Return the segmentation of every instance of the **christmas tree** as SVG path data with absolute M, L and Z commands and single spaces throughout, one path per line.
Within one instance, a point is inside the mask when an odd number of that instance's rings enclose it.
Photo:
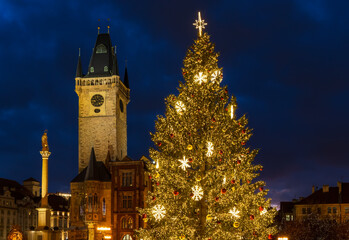
M 271 235 L 277 231 L 272 225 L 276 210 L 270 207 L 270 199 L 266 200 L 267 191 L 264 182 L 254 180 L 262 169 L 261 165 L 251 164 L 258 152 L 247 147 L 246 143 L 251 136 L 251 130 L 247 126 L 247 120 L 245 115 L 238 119 L 235 114 L 237 106 L 235 97 L 229 98 L 227 87 L 221 87 L 222 76 L 222 68 L 218 67 L 218 58 L 219 54 L 214 51 L 214 45 L 210 41 L 209 35 L 202 32 L 206 24 L 201 18 L 199 12 L 199 18 L 194 24 L 199 31 L 198 38 L 188 51 L 184 60 L 183 76 L 185 81 L 179 85 L 179 95 L 171 95 L 166 98 L 166 109 L 165 116 L 158 116 L 156 123 L 156 131 L 151 137 L 157 148 L 150 150 L 150 156 L 154 162 L 149 165 L 149 177 L 153 185 L 153 192 L 149 193 L 145 208 L 140 210 L 141 216 L 147 227 L 138 231 L 136 235 L 142 240 L 191 239 L 271 239 Z

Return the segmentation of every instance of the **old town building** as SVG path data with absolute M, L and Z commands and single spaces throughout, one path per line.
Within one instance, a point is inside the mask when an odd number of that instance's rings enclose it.
M 330 218 L 335 220 L 341 223 L 349 221 L 349 183 L 338 182 L 336 187 L 329 187 L 329 185 L 325 185 L 321 188 L 317 189 L 313 186 L 312 190 L 312 194 L 302 199 L 294 205 L 294 210 L 296 221 L 303 218 L 310 214 L 316 214 L 323 218 Z
M 86 239 L 108 239 L 133 240 L 133 230 L 144 225 L 136 209 L 144 206 L 144 198 L 149 189 L 149 185 L 146 181 L 145 170 L 145 156 L 138 160 L 131 159 L 127 154 L 127 105 L 130 100 L 130 92 L 128 76 L 126 68 L 123 81 L 120 79 L 117 60 L 116 49 L 112 44 L 109 33 L 99 33 L 95 44 L 86 75 L 83 74 L 81 59 L 79 55 L 75 81 L 75 90 L 79 98 L 79 173 L 71 182 L 71 225 L 69 231 L 69 239 L 75 240 Z

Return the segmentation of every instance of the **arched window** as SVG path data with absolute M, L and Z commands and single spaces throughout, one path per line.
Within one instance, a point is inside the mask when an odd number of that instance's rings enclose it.
M 105 198 L 103 198 L 102 209 L 102 213 L 104 217 L 106 214 L 106 205 Z
M 104 66 L 104 72 L 108 72 L 108 66 Z
M 129 217 L 127 223 L 127 227 L 128 229 L 132 229 L 133 227 L 133 218 L 131 217 Z
M 94 195 L 93 204 L 95 209 L 98 209 L 98 197 L 96 193 Z
M 101 44 L 99 45 L 98 45 L 96 49 L 96 53 L 107 53 L 107 49 L 105 45 Z
M 89 87 L 90 83 L 90 80 L 87 80 L 87 84 Z
M 124 235 L 125 236 L 121 239 L 124 240 L 132 240 L 132 237 L 128 234 Z
M 127 227 L 127 220 L 125 216 L 124 219 L 123 217 L 121 223 L 122 227 L 121 225 L 122 229 L 126 229 Z
M 89 195 L 88 200 L 88 211 L 91 212 L 92 210 L 92 203 L 93 199 L 92 195 Z

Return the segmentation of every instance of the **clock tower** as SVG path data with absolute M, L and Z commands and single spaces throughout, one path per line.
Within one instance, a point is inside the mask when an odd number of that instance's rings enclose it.
M 111 160 L 123 160 L 127 153 L 127 105 L 130 99 L 129 96 L 130 91 L 126 70 L 125 75 L 124 82 L 120 80 L 117 63 L 116 48 L 112 46 L 111 39 L 109 33 L 98 34 L 90 60 L 89 66 L 86 75 L 83 75 L 82 70 L 80 52 L 79 57 L 75 80 L 75 90 L 79 98 L 79 114 L 78 118 L 79 126 L 78 134 L 79 142 L 79 173 L 88 165 L 91 149 L 93 146 L 97 160 L 105 162 L 109 153 Z

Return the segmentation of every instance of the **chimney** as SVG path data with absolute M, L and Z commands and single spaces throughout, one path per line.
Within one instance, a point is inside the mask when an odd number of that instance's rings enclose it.
M 342 192 L 342 182 L 339 182 L 338 180 L 337 184 L 339 192 L 340 195 Z
M 313 184 L 312 189 L 312 193 L 316 192 L 315 191 L 315 186 Z
M 329 192 L 329 185 L 323 185 L 323 190 L 324 194 L 325 192 Z

